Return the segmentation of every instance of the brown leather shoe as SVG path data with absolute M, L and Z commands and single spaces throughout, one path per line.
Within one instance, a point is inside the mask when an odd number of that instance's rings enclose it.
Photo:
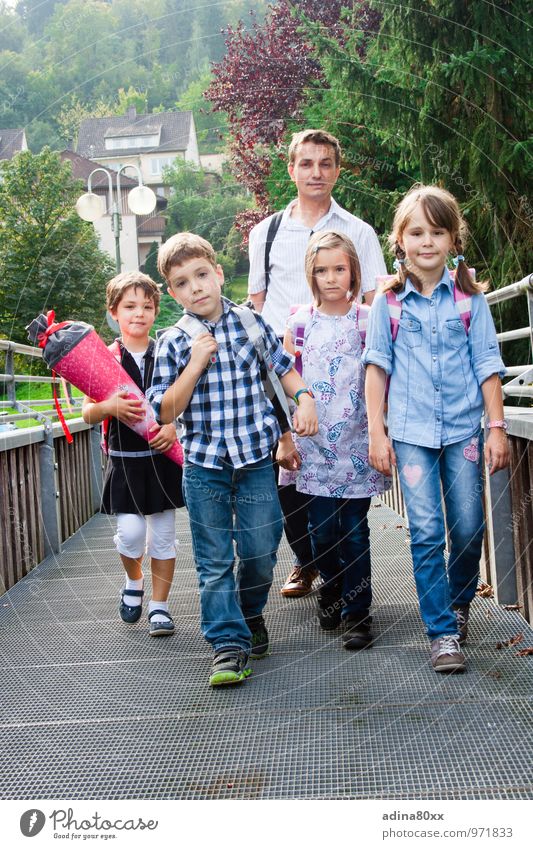
M 308 567 L 296 566 L 290 574 L 280 591 L 283 596 L 295 598 L 304 596 L 308 594 L 312 591 L 312 585 L 318 574 L 318 570 Z

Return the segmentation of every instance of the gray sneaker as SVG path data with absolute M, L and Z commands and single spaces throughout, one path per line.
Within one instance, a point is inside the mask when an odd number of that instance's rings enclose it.
M 461 672 L 465 670 L 466 666 L 465 656 L 460 651 L 458 638 L 454 635 L 447 635 L 440 638 L 434 639 L 431 644 L 431 662 L 435 672 Z
M 466 605 L 457 606 L 453 608 L 455 613 L 459 635 L 459 643 L 463 643 L 466 641 L 468 634 L 468 625 L 470 605 L 466 603 Z

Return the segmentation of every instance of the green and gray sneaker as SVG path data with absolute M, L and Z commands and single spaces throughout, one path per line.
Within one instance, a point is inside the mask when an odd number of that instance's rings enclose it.
M 211 673 L 208 683 L 212 686 L 232 685 L 237 684 L 246 679 L 252 672 L 251 668 L 247 666 L 248 656 L 239 646 L 227 646 L 216 652 L 213 659 Z
M 250 658 L 255 659 L 264 658 L 270 654 L 269 637 L 262 615 L 253 617 L 246 620 L 248 626 L 252 634 L 251 641 L 251 649 Z

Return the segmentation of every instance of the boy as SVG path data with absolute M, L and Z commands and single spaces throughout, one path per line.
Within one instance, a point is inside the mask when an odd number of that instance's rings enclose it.
M 203 635 L 215 650 L 210 681 L 212 686 L 240 683 L 251 673 L 247 657 L 263 657 L 269 653 L 268 634 L 261 614 L 268 596 L 282 530 L 281 516 L 270 453 L 281 432 L 272 405 L 263 392 L 259 357 L 230 301 L 222 297 L 223 273 L 210 243 L 191 233 L 180 233 L 167 240 L 158 253 L 158 270 L 168 283 L 168 293 L 205 326 L 205 330 L 191 340 L 182 328 L 173 327 L 158 342 L 154 379 L 148 395 L 160 422 L 171 422 L 178 416 L 184 428 L 182 441 L 185 453 L 184 496 L 189 513 L 195 558 L 199 581 Z M 298 407 L 293 421 L 300 435 L 315 435 L 318 426 L 312 394 L 292 366 L 292 359 L 284 350 L 272 329 L 256 316 L 285 393 L 296 397 Z M 233 572 L 235 539 L 239 566 L 236 581 Z

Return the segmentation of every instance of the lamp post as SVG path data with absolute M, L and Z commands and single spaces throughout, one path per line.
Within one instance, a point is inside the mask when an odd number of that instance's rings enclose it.
M 136 215 L 146 215 L 153 211 L 157 201 L 155 193 L 148 187 L 143 184 L 140 170 L 137 165 L 127 164 L 120 167 L 116 173 L 116 200 L 113 195 L 113 183 L 110 171 L 102 167 L 95 168 L 88 177 L 88 192 L 82 195 L 76 203 L 76 211 L 83 220 L 94 222 L 103 215 L 100 197 L 92 192 L 91 183 L 93 175 L 99 172 L 104 173 L 108 180 L 108 199 L 107 210 L 111 215 L 111 224 L 114 236 L 117 274 L 121 272 L 120 231 L 122 226 L 121 217 L 121 197 L 120 176 L 125 169 L 132 168 L 136 171 L 139 185 L 129 192 L 128 199 L 129 208 Z

